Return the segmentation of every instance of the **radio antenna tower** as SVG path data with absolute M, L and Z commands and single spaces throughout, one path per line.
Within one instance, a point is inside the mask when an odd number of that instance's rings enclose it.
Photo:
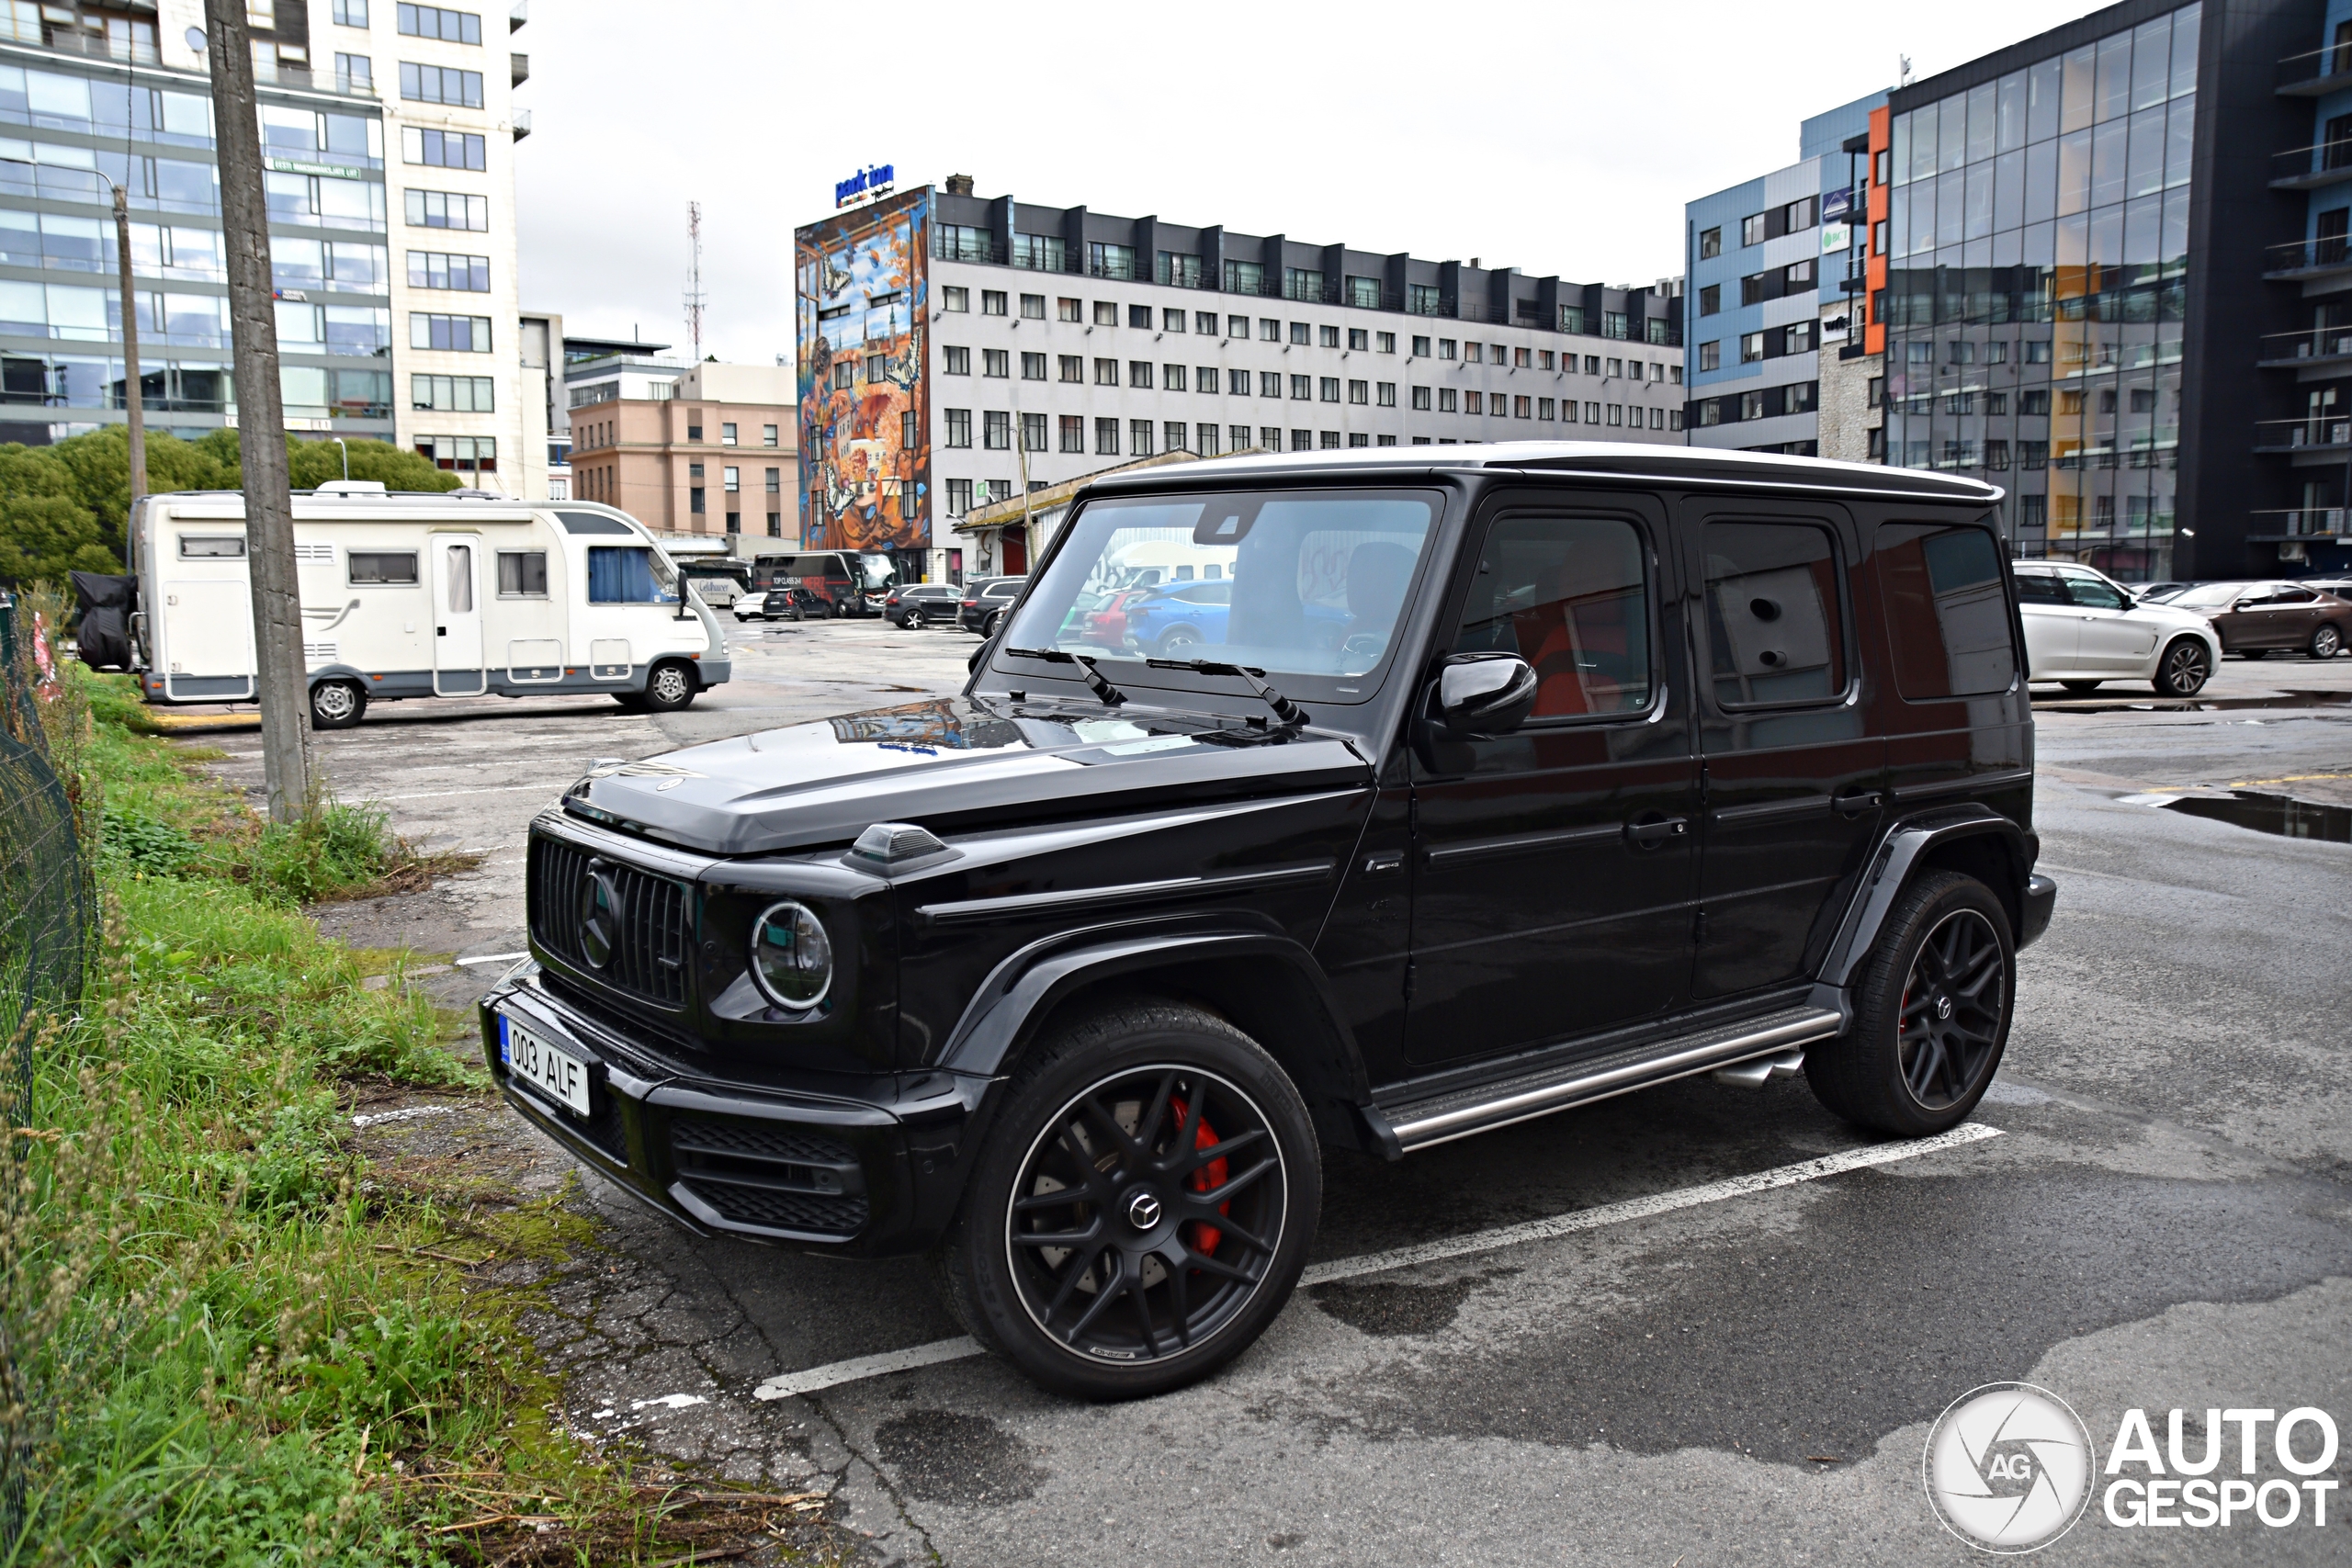
M 702 285 L 700 265 L 702 250 L 700 233 L 701 210 L 699 201 L 689 201 L 690 265 L 688 282 L 684 297 L 685 320 L 691 341 L 693 360 L 698 364 L 703 358 L 702 344 L 704 317 L 707 297 Z

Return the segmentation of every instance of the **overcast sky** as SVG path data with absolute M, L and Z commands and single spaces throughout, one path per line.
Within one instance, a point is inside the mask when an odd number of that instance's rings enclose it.
M 1800 119 L 1894 83 L 1904 53 L 1923 78 L 2097 8 L 2028 0 L 1901 1 L 1822 12 L 1748 4 L 1305 6 L 922 5 L 711 0 L 689 6 L 617 0 L 537 0 L 514 46 L 531 54 L 533 77 L 515 94 L 536 126 L 516 152 L 524 307 L 562 312 L 569 332 L 684 344 L 688 200 L 702 202 L 706 354 L 762 364 L 792 348 L 791 231 L 831 211 L 833 182 L 869 163 L 894 164 L 901 188 L 968 172 L 980 194 L 1227 229 L 1442 260 L 1472 258 L 1580 282 L 1646 282 L 1679 270 L 1683 203 L 1795 161 Z

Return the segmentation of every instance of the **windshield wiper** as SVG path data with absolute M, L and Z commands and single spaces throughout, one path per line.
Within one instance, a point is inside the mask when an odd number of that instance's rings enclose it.
M 1264 671 L 1237 664 L 1200 660 L 1170 660 L 1154 658 L 1146 660 L 1148 667 L 1186 670 L 1198 674 L 1233 676 L 1243 680 L 1261 699 L 1266 703 L 1284 724 L 1303 726 L 1310 721 L 1307 712 L 1263 681 Z
M 1029 649 L 1009 648 L 1003 650 L 1009 656 L 1030 658 L 1050 662 L 1064 662 L 1076 664 L 1081 669 L 1083 680 L 1098 699 L 1107 706 L 1119 706 L 1127 701 L 1126 695 L 1099 672 L 1091 656 L 1078 655 L 1057 649 Z

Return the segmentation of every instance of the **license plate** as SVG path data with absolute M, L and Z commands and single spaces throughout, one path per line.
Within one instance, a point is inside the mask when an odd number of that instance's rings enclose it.
M 590 1114 L 588 1063 L 531 1032 L 510 1016 L 502 1015 L 502 1055 L 511 1073 L 584 1118 Z

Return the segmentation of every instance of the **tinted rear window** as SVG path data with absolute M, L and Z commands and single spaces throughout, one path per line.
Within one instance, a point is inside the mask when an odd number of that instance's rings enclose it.
M 1904 698 L 1915 701 L 2006 692 L 2015 681 L 2017 667 L 2007 603 L 2002 589 L 1999 548 L 1990 531 L 1978 527 L 1900 524 L 1883 526 L 1877 534 L 1876 562 L 1894 658 L 1895 684 Z

